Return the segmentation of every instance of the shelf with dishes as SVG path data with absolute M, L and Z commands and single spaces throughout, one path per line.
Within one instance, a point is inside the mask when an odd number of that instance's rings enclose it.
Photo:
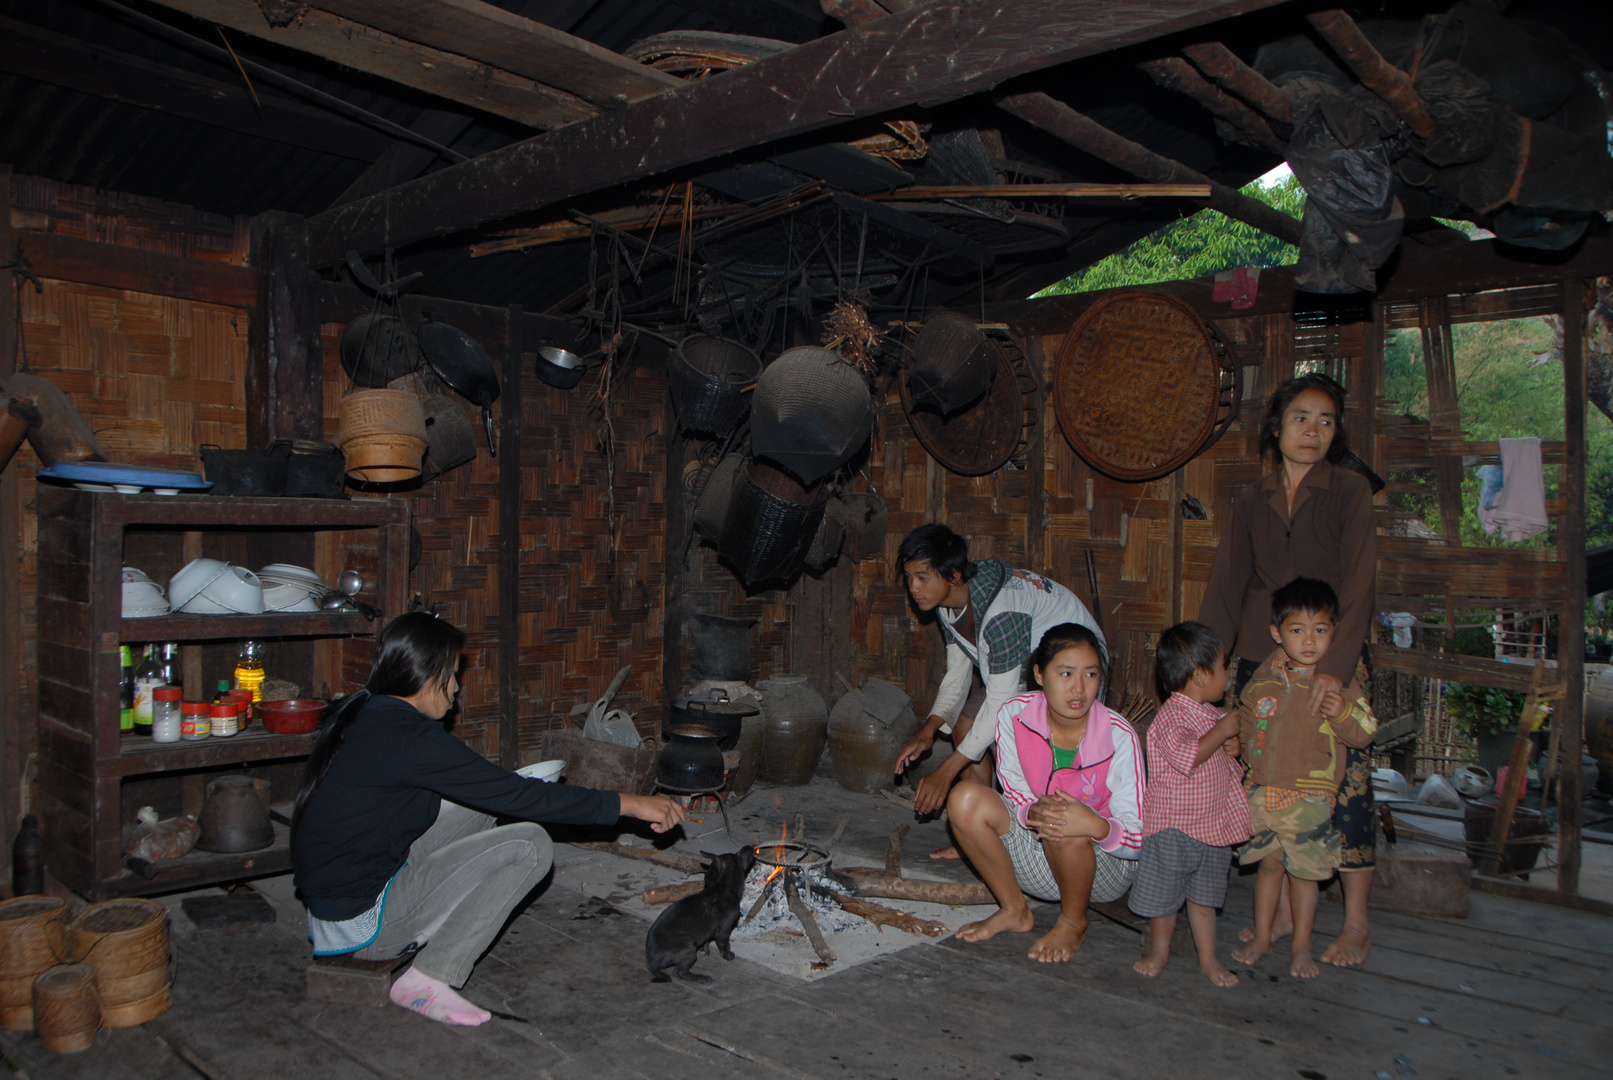
M 222 639 L 261 639 L 336 636 L 368 636 L 375 633 L 376 624 L 356 612 L 322 611 L 312 613 L 280 612 L 257 615 L 241 614 L 180 614 L 135 618 L 125 617 L 120 622 L 119 641 L 124 642 L 158 641 L 189 642 Z

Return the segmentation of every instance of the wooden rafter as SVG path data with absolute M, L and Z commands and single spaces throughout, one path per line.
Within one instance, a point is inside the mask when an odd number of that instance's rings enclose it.
M 162 6 L 235 31 L 325 59 L 359 71 L 534 128 L 551 129 L 595 114 L 594 106 L 576 96 L 471 58 L 402 39 L 356 22 L 311 7 L 286 26 L 272 27 L 254 0 L 154 0 Z
M 536 21 L 477 0 L 316 0 L 316 8 L 404 39 L 470 58 L 567 92 L 592 103 L 603 104 L 619 97 L 636 100 L 684 85 L 674 77 Z
M 726 153 L 919 103 L 931 106 L 992 88 L 1010 78 L 1269 6 L 1280 0 L 1142 0 L 1120 5 L 1107 0 L 999 0 L 992 2 L 937 4 L 865 23 L 857 32 L 832 35 L 654 98 L 524 141 L 309 219 L 315 262 L 330 263 L 350 247 L 370 251 L 466 230 L 585 193 L 711 159 Z

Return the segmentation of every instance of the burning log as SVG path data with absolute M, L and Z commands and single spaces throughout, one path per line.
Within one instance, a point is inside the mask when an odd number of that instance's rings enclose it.
M 837 959 L 835 952 L 829 948 L 810 910 L 802 900 L 796 887 L 793 875 L 784 874 L 784 884 L 786 899 L 790 910 L 800 922 L 810 943 L 821 960 L 827 963 L 834 963 Z
M 704 881 L 700 882 L 689 882 L 646 889 L 640 895 L 641 901 L 648 906 L 653 906 L 671 903 L 688 896 L 694 895 L 704 890 Z
M 945 936 L 950 929 L 942 922 L 922 918 L 862 899 L 841 894 L 832 890 L 824 890 L 841 908 L 851 914 L 859 916 L 878 926 L 892 926 L 909 933 L 935 937 Z

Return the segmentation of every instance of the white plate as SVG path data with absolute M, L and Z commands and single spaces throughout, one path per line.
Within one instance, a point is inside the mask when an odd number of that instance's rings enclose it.
M 328 588 L 320 577 L 310 569 L 292 564 L 282 564 L 277 563 L 264 566 L 257 572 L 260 578 L 285 582 L 296 581 L 319 587 L 323 593 Z
M 563 771 L 566 765 L 564 760 L 552 759 L 527 766 L 517 770 L 515 774 L 528 778 L 552 782 L 556 781 Z

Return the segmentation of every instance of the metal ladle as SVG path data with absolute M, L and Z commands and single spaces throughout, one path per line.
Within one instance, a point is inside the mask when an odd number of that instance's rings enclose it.
M 355 608 L 369 620 L 373 621 L 382 615 L 382 610 L 357 599 L 356 595 L 363 586 L 362 576 L 356 571 L 348 569 L 342 572 L 337 581 L 338 589 L 326 592 L 319 603 L 323 610 L 340 610 L 348 606 Z

